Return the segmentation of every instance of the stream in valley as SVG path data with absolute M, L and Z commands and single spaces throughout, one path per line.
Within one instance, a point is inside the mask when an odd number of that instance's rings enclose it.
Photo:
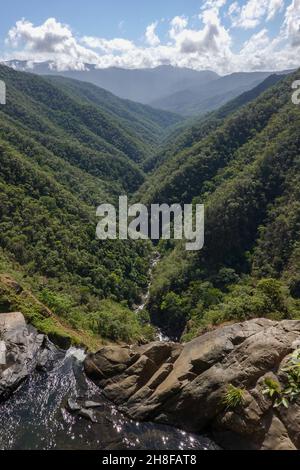
M 72 348 L 66 353 L 53 347 L 45 370 L 35 372 L 4 402 L 0 404 L 0 450 L 28 449 L 49 450 L 53 449 L 70 450 L 124 450 L 128 449 L 163 450 L 180 450 L 213 449 L 217 447 L 207 438 L 186 433 L 167 426 L 148 423 L 136 423 L 125 417 L 109 402 L 101 395 L 101 391 L 91 382 L 87 379 L 83 371 L 83 362 L 85 355 L 83 351 Z M 78 400 L 92 400 L 98 403 L 97 414 L 97 424 L 75 413 L 67 411 L 67 403 L 69 399 Z
M 140 304 L 136 306 L 134 310 L 136 314 L 142 311 L 143 311 L 145 307 L 146 307 L 150 297 L 150 292 L 152 284 L 153 277 L 153 273 L 161 258 L 161 256 L 159 252 L 155 252 L 153 256 L 150 261 L 150 265 L 148 274 L 149 280 L 146 292 L 142 295 Z M 160 341 L 168 341 L 171 339 L 165 335 L 162 331 L 162 330 L 157 327 L 156 326 L 157 334 L 157 340 Z

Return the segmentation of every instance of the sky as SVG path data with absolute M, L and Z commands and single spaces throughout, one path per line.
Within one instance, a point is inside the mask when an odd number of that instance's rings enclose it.
M 3 0 L 0 24 L 0 60 L 26 60 L 29 67 L 34 62 L 50 61 L 52 68 L 56 70 L 84 70 L 90 63 L 100 68 L 115 66 L 129 68 L 139 68 L 152 67 L 167 64 L 199 70 L 209 69 L 224 74 L 239 71 L 270 70 L 282 70 L 299 67 L 300 57 L 300 0 L 115 0 L 52 0 L 48 1 L 34 0 Z

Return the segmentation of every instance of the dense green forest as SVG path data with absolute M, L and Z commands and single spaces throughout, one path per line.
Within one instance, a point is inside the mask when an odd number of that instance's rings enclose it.
M 238 321 L 260 316 L 274 318 L 300 318 L 300 108 L 291 102 L 291 84 L 300 74 L 296 73 L 280 81 L 257 98 L 221 119 L 216 121 L 214 116 L 200 125 L 196 139 L 191 139 L 191 131 L 185 131 L 181 138 L 185 143 L 177 154 L 172 147 L 163 164 L 158 167 L 139 191 L 146 202 L 198 202 L 206 205 L 205 246 L 201 252 L 187 253 L 182 244 L 161 244 L 164 257 L 156 271 L 149 308 L 153 321 L 164 328 L 170 335 L 188 339 L 214 325 L 230 321 Z
M 64 314 L 69 323 L 86 329 L 87 322 L 95 332 L 114 340 L 119 339 L 129 340 L 127 324 L 133 319 L 132 333 L 135 338 L 139 327 L 142 333 L 143 322 L 136 325 L 136 316 L 128 309 L 138 302 L 142 291 L 147 286 L 148 263 L 151 247 L 144 243 L 114 241 L 100 242 L 95 238 L 96 218 L 96 208 L 100 203 L 114 202 L 119 195 L 132 193 L 145 179 L 140 163 L 149 156 L 160 143 L 169 126 L 182 119 L 169 113 L 160 113 L 148 107 L 122 100 L 91 85 L 87 91 L 85 83 L 56 79 L 48 80 L 0 66 L 0 79 L 5 81 L 7 89 L 7 104 L 0 109 L 0 242 L 3 271 L 22 272 L 26 282 L 32 278 L 32 286 L 39 298 L 60 315 Z M 96 324 L 95 315 L 100 323 L 103 314 L 99 301 L 107 299 L 116 304 L 111 309 L 111 326 L 107 317 L 106 333 Z M 50 297 L 44 293 L 53 292 Z
M 7 104 L 0 107 L 0 310 L 22 310 L 28 319 L 41 330 L 53 335 L 70 335 L 72 339 L 90 345 L 103 340 L 130 342 L 153 338 L 154 332 L 149 323 L 149 317 L 170 336 L 186 340 L 217 324 L 262 316 L 273 318 L 300 318 L 300 108 L 291 103 L 291 84 L 300 74 L 284 77 L 272 76 L 253 90 L 242 95 L 215 112 L 199 119 L 186 121 L 175 115 L 121 99 L 93 85 L 59 77 L 39 77 L 0 66 L 0 79 L 7 83 Z M 159 242 L 162 258 L 154 273 L 148 309 L 137 315 L 133 311 L 148 283 L 149 263 L 153 250 L 151 242 L 115 241 L 99 242 L 95 237 L 96 220 L 95 209 L 101 203 L 114 202 L 122 194 L 145 203 L 200 202 L 206 205 L 205 244 L 203 251 L 193 253 L 185 251 L 183 242 Z M 87 333 L 92 339 L 83 338 Z

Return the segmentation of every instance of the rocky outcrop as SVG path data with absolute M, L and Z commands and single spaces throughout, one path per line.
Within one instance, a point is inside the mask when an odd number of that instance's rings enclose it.
M 45 336 L 40 334 L 32 327 L 26 325 L 24 317 L 20 312 L 12 313 L 0 313 L 0 372 L 0 399 L 6 398 L 25 379 L 38 367 L 44 367 L 49 358 L 49 353 L 51 345 Z
M 300 333 L 300 321 L 288 321 L 276 322 L 265 319 L 257 319 L 240 324 L 230 325 L 208 333 L 184 345 L 169 343 L 154 343 L 139 347 L 104 347 L 98 353 L 89 355 L 85 362 L 86 373 L 102 388 L 106 397 L 118 405 L 119 409 L 136 420 L 147 420 L 175 426 L 191 432 L 212 431 L 218 443 L 227 448 L 240 449 L 300 449 L 300 402 L 293 401 L 287 410 L 284 406 L 274 407 L 274 399 L 263 393 L 265 386 L 265 379 L 270 378 L 282 384 L 286 379 L 281 371 L 293 350 L 299 347 Z M 231 386 L 238 387 L 242 395 L 242 401 L 231 408 L 224 399 Z

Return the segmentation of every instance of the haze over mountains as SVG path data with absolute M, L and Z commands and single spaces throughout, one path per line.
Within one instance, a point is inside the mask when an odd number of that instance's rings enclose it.
M 191 69 L 168 66 L 161 66 L 151 69 L 125 69 L 112 67 L 104 69 L 97 68 L 93 65 L 86 65 L 86 71 L 67 70 L 62 72 L 52 68 L 49 62 L 29 64 L 25 61 L 11 61 L 6 64 L 20 71 L 29 71 L 42 75 L 58 75 L 91 83 L 111 92 L 120 98 L 127 99 L 154 107 L 186 116 L 200 115 L 216 109 L 241 94 L 254 88 L 270 76 L 272 72 L 260 72 L 236 73 L 222 77 L 212 71 L 196 71 Z
M 194 199 L 206 205 L 206 243 L 203 251 L 190 255 L 174 241 L 159 246 L 162 259 L 154 274 L 148 309 L 154 322 L 171 336 L 193 337 L 203 328 L 223 321 L 247 319 L 257 315 L 275 318 L 298 317 L 300 304 L 299 253 L 299 118 L 300 108 L 291 102 L 291 84 L 300 74 L 289 77 L 273 75 L 209 115 L 193 120 L 183 120 L 180 116 L 122 99 L 92 84 L 63 77 L 43 77 L 0 66 L 0 78 L 7 84 L 7 105 L 0 107 L 0 264 L 5 272 L 24 279 L 36 296 L 77 330 L 88 332 L 112 340 L 130 341 L 144 336 L 147 316 L 141 320 L 129 309 L 138 303 L 148 281 L 147 275 L 152 248 L 149 243 L 117 240 L 95 241 L 95 209 L 100 203 L 117 202 L 119 195 L 127 194 L 133 201 L 147 203 L 191 203 Z M 10 302 L 13 310 L 24 311 L 30 321 L 42 331 L 53 332 L 54 325 L 22 301 L 18 304 L 6 289 L 5 306 Z M 208 87 L 222 79 L 213 78 Z

